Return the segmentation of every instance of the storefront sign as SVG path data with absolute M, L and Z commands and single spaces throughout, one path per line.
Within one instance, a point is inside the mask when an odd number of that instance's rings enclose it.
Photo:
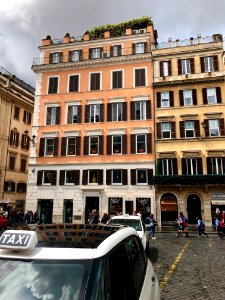
M 223 192 L 216 192 L 211 194 L 211 199 L 210 197 L 211 202 L 218 201 L 225 202 L 225 193 Z

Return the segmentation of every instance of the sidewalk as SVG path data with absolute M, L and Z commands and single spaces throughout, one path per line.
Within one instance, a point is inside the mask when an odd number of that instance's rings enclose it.
M 156 232 L 163 233 L 172 232 L 177 233 L 178 230 L 177 227 L 173 226 L 157 226 L 156 228 Z M 213 226 L 209 226 L 205 228 L 205 232 L 209 234 L 213 234 L 217 235 L 217 234 L 214 227 Z M 193 233 L 194 233 L 198 234 L 197 227 L 197 225 L 189 225 L 188 228 L 188 232 L 192 234 Z

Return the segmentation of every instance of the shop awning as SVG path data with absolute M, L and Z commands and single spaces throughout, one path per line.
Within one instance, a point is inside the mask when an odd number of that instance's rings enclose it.
M 225 205 L 225 193 L 223 192 L 214 192 L 216 193 L 212 193 L 210 199 L 212 204 L 215 205 Z
M 14 204 L 17 203 L 9 199 L 5 199 L 5 201 L 3 198 L 1 201 L 0 199 L 0 204 Z

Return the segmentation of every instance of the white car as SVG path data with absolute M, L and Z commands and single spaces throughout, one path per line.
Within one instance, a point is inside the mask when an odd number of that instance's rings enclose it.
M 145 250 L 149 247 L 148 240 L 146 237 L 145 226 L 145 225 L 141 217 L 132 215 L 125 214 L 123 215 L 113 216 L 108 222 L 108 224 L 112 225 L 113 224 L 118 224 L 132 227 L 133 228 L 136 230 L 142 242 L 143 246 Z
M 159 285 L 152 264 L 148 259 L 136 231 L 130 227 L 90 224 L 53 224 L 51 225 L 39 225 L 36 231 L 10 230 L 5 231 L 0 238 L 0 272 L 1 276 L 0 287 L 0 300 L 8 299 L 13 300 L 57 299 L 66 300 L 116 300 L 120 299 L 127 300 L 160 300 Z M 38 242 L 37 233 L 41 241 Z

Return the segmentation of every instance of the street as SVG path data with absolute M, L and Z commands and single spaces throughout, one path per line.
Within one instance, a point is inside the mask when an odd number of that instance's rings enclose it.
M 191 299 L 195 300 L 202 299 L 206 300 L 209 299 L 217 300 L 225 299 L 224 271 L 225 267 L 225 238 L 220 240 L 216 234 L 209 234 L 208 238 L 204 236 L 198 239 L 197 233 L 191 233 L 189 238 L 184 237 L 178 238 L 175 232 L 169 232 L 167 233 L 156 233 L 156 240 L 150 240 L 150 258 L 152 255 L 153 262 L 155 253 L 158 252 L 158 261 L 153 263 L 160 284 L 161 294 L 161 300 L 174 300 L 178 299 L 187 300 Z

